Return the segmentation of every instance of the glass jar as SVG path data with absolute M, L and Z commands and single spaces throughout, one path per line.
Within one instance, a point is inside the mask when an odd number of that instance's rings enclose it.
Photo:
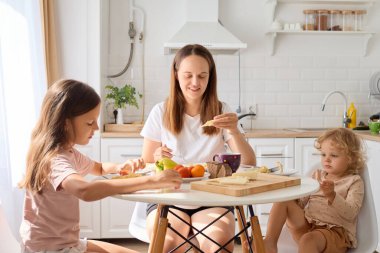
M 314 10 L 304 10 L 303 12 L 305 16 L 305 19 L 304 30 L 308 31 L 315 30 L 315 19 L 316 11 Z
M 342 30 L 345 31 L 353 31 L 354 29 L 353 24 L 354 26 L 354 18 L 353 11 L 351 10 L 343 10 L 342 13 Z
M 367 13 L 367 11 L 365 10 L 355 10 L 354 13 L 354 30 L 357 31 L 363 31 L 364 29 L 364 22 L 365 16 Z
M 342 31 L 342 26 L 341 28 L 342 20 L 342 12 L 339 10 L 331 10 L 329 11 L 330 17 L 329 27 L 328 30 L 331 31 Z
M 328 29 L 328 21 L 329 11 L 327 10 L 317 10 L 316 23 L 316 30 L 321 31 L 327 31 Z

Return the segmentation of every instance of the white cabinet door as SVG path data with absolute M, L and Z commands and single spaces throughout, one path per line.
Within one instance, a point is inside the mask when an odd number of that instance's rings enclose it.
M 270 167 L 275 166 L 278 161 L 284 165 L 284 170 L 290 170 L 294 169 L 294 138 L 249 138 L 249 143 L 253 148 L 256 154 L 257 161 L 257 165 L 260 166 L 264 165 Z M 255 205 L 254 209 L 255 213 L 258 217 L 260 225 L 263 235 L 267 234 L 266 233 L 267 222 L 272 204 L 261 204 L 259 205 Z
M 101 200 L 101 238 L 131 238 L 132 236 L 129 232 L 129 223 L 136 203 L 109 197 Z M 101 162 L 123 162 L 128 159 L 141 157 L 143 138 L 101 138 Z
M 100 238 L 100 201 L 88 202 L 80 201 L 80 235 L 83 239 L 84 237 L 91 238 Z M 96 161 L 100 161 L 100 139 L 98 136 L 94 136 L 87 145 L 83 146 L 76 145 L 76 148 L 82 153 L 86 155 L 92 159 Z M 86 176 L 87 181 L 93 180 L 94 176 L 90 175 Z
M 281 162 L 284 166 L 284 170 L 294 169 L 294 138 L 250 138 L 248 141 L 254 150 L 256 154 L 257 161 L 257 165 L 260 166 L 264 165 L 270 167 L 275 166 L 277 161 Z
M 296 138 L 295 141 L 295 169 L 302 175 L 308 175 L 311 170 L 316 164 L 320 163 L 320 153 L 314 146 L 315 138 Z
M 380 172 L 379 168 L 380 164 L 380 142 L 370 141 L 366 141 L 367 149 L 367 164 L 369 171 L 369 176 L 370 174 L 372 192 L 375 203 L 375 207 L 377 216 L 377 222 L 379 234 L 380 235 L 380 184 L 379 185 L 380 179 Z M 380 249 L 380 236 L 379 237 L 379 243 L 377 249 L 378 252 Z

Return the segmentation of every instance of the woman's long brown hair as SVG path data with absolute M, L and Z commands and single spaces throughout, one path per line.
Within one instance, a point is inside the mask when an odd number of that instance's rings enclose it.
M 70 119 L 88 112 L 96 107 L 100 102 L 100 98 L 93 88 L 81 82 L 74 80 L 59 80 L 50 87 L 47 92 L 43 101 L 39 119 L 32 132 L 31 139 L 31 143 L 27 154 L 26 169 L 26 175 L 22 182 L 20 182 L 19 187 L 28 189 L 33 192 L 41 192 L 48 179 L 50 172 L 50 163 L 52 159 L 64 145 L 68 143 L 68 137 L 65 128 L 66 119 Z
M 180 133 L 183 127 L 186 102 L 185 98 L 180 87 L 177 74 L 181 63 L 183 59 L 191 55 L 196 55 L 202 57 L 208 62 L 209 68 L 209 78 L 207 86 L 202 98 L 200 116 L 201 122 L 204 123 L 208 120 L 211 120 L 215 116 L 222 113 L 222 103 L 218 100 L 217 91 L 217 79 L 215 63 L 211 54 L 206 48 L 197 44 L 192 45 L 188 45 L 182 48 L 176 53 L 171 69 L 170 93 L 165 103 L 164 120 L 164 126 L 171 132 L 176 135 Z M 213 135 L 220 131 L 214 127 L 205 127 L 203 130 L 206 135 Z

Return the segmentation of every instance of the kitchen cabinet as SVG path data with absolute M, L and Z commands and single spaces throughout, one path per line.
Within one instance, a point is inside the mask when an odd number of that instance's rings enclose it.
M 101 238 L 130 238 L 134 237 L 129 233 L 129 225 L 135 204 L 136 203 L 109 197 L 101 200 Z M 101 138 L 101 161 L 105 162 L 109 161 L 114 162 L 123 162 L 128 159 L 137 158 L 141 156 L 143 140 L 142 138 Z
M 248 141 L 256 153 L 257 165 L 260 166 L 264 165 L 268 167 L 274 167 L 278 161 L 282 163 L 284 167 L 284 170 L 289 170 L 294 168 L 294 138 L 249 138 Z M 254 206 L 255 213 L 258 217 L 263 235 L 265 235 L 266 231 L 267 223 L 270 211 L 272 204 L 260 204 Z
M 379 237 L 377 249 L 380 253 L 380 200 L 379 202 L 380 196 L 380 172 L 379 168 L 380 162 L 380 142 L 372 141 L 366 141 L 367 151 L 367 166 L 369 171 L 371 187 L 372 189 L 373 198 L 375 202 L 375 206 L 377 217 L 377 222 Z
M 294 168 L 294 138 L 249 138 L 248 141 L 254 150 L 256 154 L 257 164 L 259 166 L 264 165 L 270 167 L 276 166 L 276 162 L 281 162 L 284 166 L 285 171 L 286 170 Z
M 100 238 L 100 201 L 88 202 L 80 201 L 79 206 L 80 204 L 80 237 L 85 238 L 83 237 L 90 238 Z M 92 159 L 96 161 L 100 161 L 100 137 L 95 135 L 90 141 L 88 145 L 82 146 L 77 145 L 76 148 L 82 153 L 86 155 Z M 91 175 L 87 175 L 85 179 L 89 181 L 94 179 L 95 177 Z
M 295 169 L 302 175 L 309 175 L 311 170 L 316 164 L 320 163 L 320 152 L 314 147 L 314 143 L 316 139 L 317 138 L 295 138 Z
M 357 37 L 362 38 L 362 49 L 361 55 L 366 56 L 368 43 L 375 33 L 367 31 L 314 31 L 292 30 L 269 30 L 266 34 L 271 36 L 271 42 L 270 55 L 274 55 L 276 50 L 276 43 L 278 36 L 283 35 L 301 35 L 324 36 L 332 36 L 332 35 L 340 37 L 344 42 L 347 38 L 352 38 Z M 343 6 L 350 6 L 346 8 L 358 9 L 357 5 L 368 10 L 377 0 L 267 0 L 266 4 L 270 10 L 270 22 L 272 23 L 276 18 L 276 11 L 278 8 L 279 4 L 290 4 L 303 5 L 307 4 L 309 9 L 314 9 L 309 7 L 309 5 L 316 5 L 315 9 L 330 9 L 332 4 L 335 9 L 340 9 L 336 7 L 336 5 Z M 316 39 L 321 39 L 321 36 Z

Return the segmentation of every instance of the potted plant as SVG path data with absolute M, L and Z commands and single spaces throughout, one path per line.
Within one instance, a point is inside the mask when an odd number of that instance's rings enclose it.
M 114 106 L 114 113 L 116 120 L 117 118 L 116 123 L 119 124 L 123 124 L 123 121 L 122 108 L 125 108 L 127 104 L 128 105 L 138 108 L 137 95 L 140 99 L 143 95 L 136 91 L 136 88 L 131 85 L 127 84 L 120 88 L 116 86 L 111 85 L 107 85 L 105 88 L 107 91 L 106 99 L 111 100 L 113 100 Z

